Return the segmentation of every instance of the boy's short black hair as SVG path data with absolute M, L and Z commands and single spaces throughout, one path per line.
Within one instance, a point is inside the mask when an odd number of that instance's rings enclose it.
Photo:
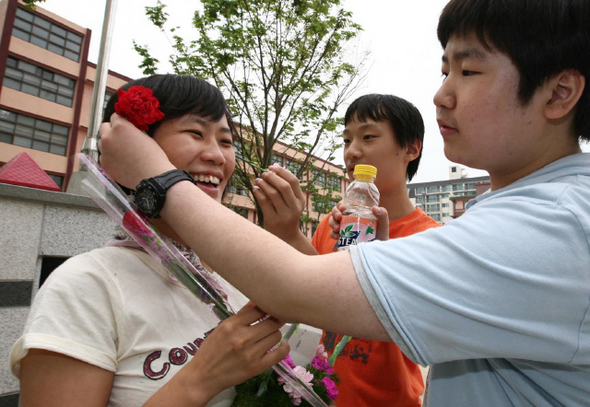
M 159 101 L 161 110 L 165 115 L 164 119 L 149 126 L 147 133 L 152 137 L 162 122 L 191 113 L 216 122 L 225 116 L 234 135 L 234 126 L 229 108 L 220 90 L 203 79 L 192 75 L 163 74 L 144 77 L 130 82 L 120 87 L 125 90 L 132 86 L 141 86 L 151 89 L 154 95 Z M 116 93 L 108 100 L 103 116 L 103 122 L 110 120 L 111 115 L 115 112 L 114 105 L 119 100 Z
M 522 104 L 526 105 L 531 99 L 538 87 L 554 75 L 566 70 L 576 70 L 584 76 L 587 82 L 583 93 L 576 107 L 574 119 L 574 129 L 576 137 L 590 142 L 590 45 L 590 1 L 586 0 L 451 0 L 444 9 L 440 17 L 438 28 L 438 38 L 444 49 L 452 35 L 465 37 L 474 33 L 483 45 L 507 55 L 517 67 L 520 75 L 519 92 L 518 96 Z
M 393 95 L 373 94 L 368 94 L 360 97 L 353 101 L 346 111 L 345 118 L 345 126 L 350 122 L 356 120 L 363 122 L 370 119 L 376 122 L 389 122 L 399 145 L 403 148 L 407 147 L 416 140 L 423 142 L 425 130 L 423 119 L 419 111 L 413 104 L 402 98 Z M 406 175 L 407 180 L 410 181 L 416 173 L 421 159 L 422 149 L 421 148 L 418 157 L 408 164 Z

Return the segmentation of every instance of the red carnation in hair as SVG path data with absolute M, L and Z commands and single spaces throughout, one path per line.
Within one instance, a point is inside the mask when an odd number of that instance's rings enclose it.
M 124 117 L 141 130 L 148 131 L 148 125 L 158 122 L 165 117 L 164 113 L 159 110 L 160 104 L 157 98 L 153 96 L 152 90 L 142 86 L 132 86 L 126 91 L 120 88 L 118 91 L 118 100 L 115 104 L 114 108 L 116 113 Z

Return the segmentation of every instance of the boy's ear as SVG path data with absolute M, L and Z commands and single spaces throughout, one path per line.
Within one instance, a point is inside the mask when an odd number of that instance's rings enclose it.
M 545 107 L 545 116 L 549 119 L 561 119 L 573 110 L 580 98 L 585 88 L 585 78 L 580 72 L 573 70 L 566 70 L 549 79 L 548 83 L 549 89 L 552 93 L 550 98 Z
M 406 147 L 406 158 L 408 162 L 412 161 L 418 157 L 419 156 L 422 149 L 422 141 L 420 140 L 416 139 Z

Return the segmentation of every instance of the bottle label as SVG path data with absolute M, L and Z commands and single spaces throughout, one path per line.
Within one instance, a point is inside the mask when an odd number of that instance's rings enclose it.
M 337 245 L 338 250 L 344 250 L 349 246 L 364 242 L 369 242 L 375 240 L 376 236 L 376 231 L 377 221 L 373 219 L 355 216 L 343 216 L 340 225 L 340 233 Z

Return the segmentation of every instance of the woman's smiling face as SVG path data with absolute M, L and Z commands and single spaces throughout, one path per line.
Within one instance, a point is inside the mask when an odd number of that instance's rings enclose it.
M 173 165 L 179 169 L 187 171 L 192 175 L 200 189 L 220 203 L 223 193 L 235 168 L 235 157 L 232 134 L 225 116 L 220 120 L 216 122 L 206 119 L 194 114 L 187 114 L 180 117 L 166 120 L 157 128 L 154 134 L 154 139 L 164 151 Z

